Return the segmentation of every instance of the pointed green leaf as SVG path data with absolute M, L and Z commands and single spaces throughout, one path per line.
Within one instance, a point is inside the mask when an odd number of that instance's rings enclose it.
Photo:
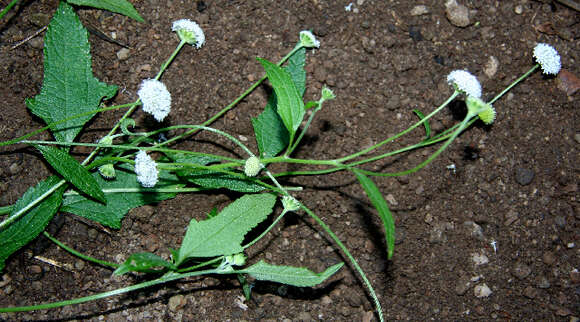
M 92 74 L 90 50 L 86 29 L 82 25 L 71 6 L 62 0 L 46 32 L 44 54 L 44 79 L 41 93 L 32 99 L 27 99 L 26 103 L 31 112 L 41 118 L 48 124 L 62 120 L 77 114 L 97 109 L 103 98 L 111 98 L 116 93 L 117 87 L 108 85 L 99 81 Z M 54 136 L 59 142 L 72 142 L 78 134 L 86 122 L 92 118 L 94 114 L 79 117 L 50 127 Z
M 0 232 L 0 271 L 4 268 L 5 260 L 12 254 L 38 236 L 46 227 L 57 211 L 62 201 L 62 195 L 67 185 L 63 185 L 39 203 L 26 212 L 26 214 L 16 220 L 16 221 Z M 33 187 L 29 188 L 24 194 L 16 203 L 11 213 L 14 214 L 22 209 L 54 187 L 60 180 L 57 176 L 52 176 Z
M 154 203 L 175 197 L 176 193 L 159 193 L 154 191 L 154 189 L 163 188 L 176 188 L 184 186 L 179 182 L 177 177 L 163 170 L 159 172 L 159 181 L 153 189 L 145 189 L 138 182 L 132 166 L 124 164 L 115 167 L 116 171 L 116 176 L 115 180 L 104 180 L 96 171 L 92 175 L 104 192 L 106 200 L 106 205 L 94 201 L 79 194 L 67 195 L 64 199 L 61 211 L 75 214 L 100 223 L 106 226 L 118 229 L 121 227 L 121 221 L 130 209 L 144 205 Z
M 272 157 L 276 155 L 289 145 L 289 136 L 288 131 L 285 127 L 280 117 L 276 112 L 275 103 L 270 104 L 272 100 L 275 100 L 275 95 L 272 95 L 263 112 L 256 118 L 252 118 L 252 124 L 254 128 L 255 135 L 261 157 L 264 158 Z
M 304 95 L 306 83 L 306 72 L 304 68 L 305 64 L 306 56 L 306 48 L 302 48 L 297 51 L 290 57 L 288 61 L 288 65 L 283 68 L 290 74 L 293 81 L 301 97 Z
M 426 136 L 424 140 L 425 141 L 431 138 L 431 129 L 430 125 L 429 120 L 422 121 L 425 128 L 426 134 Z M 423 113 L 417 109 L 414 109 L 413 111 L 419 118 L 420 119 L 424 119 L 425 117 Z
M 151 273 L 163 271 L 164 269 L 168 269 L 172 270 L 176 268 L 173 264 L 167 261 L 161 257 L 157 255 L 152 253 L 145 252 L 143 253 L 137 253 L 133 254 L 121 265 L 113 272 L 116 275 L 121 275 L 131 271 L 136 272 L 142 272 Z
M 65 152 L 55 147 L 39 145 L 34 145 L 42 154 L 47 162 L 67 181 L 84 193 L 93 198 L 103 203 L 106 203 L 106 199 L 97 182 L 85 168 L 77 161 Z
M 267 218 L 267 216 L 271 213 L 276 200 L 276 196 L 269 194 L 256 194 L 252 195 L 246 195 L 238 199 L 225 208 L 216 216 L 206 220 L 199 222 L 194 219 L 191 220 L 189 226 L 182 243 L 176 262 L 177 266 L 189 258 L 196 257 L 207 257 L 236 254 L 243 251 L 241 244 L 245 235 L 258 224 Z
M 259 184 L 254 182 L 254 179 L 246 177 L 240 177 L 221 172 L 202 169 L 189 169 L 176 172 L 180 177 L 190 182 L 207 189 L 218 189 L 225 188 L 233 191 L 250 193 L 263 191 L 265 188 Z
M 119 13 L 127 16 L 135 20 L 140 22 L 144 22 L 143 18 L 139 14 L 135 9 L 131 3 L 126 0 L 67 0 L 67 2 L 77 5 L 94 7 L 95 8 L 104 9 L 113 12 Z
M 377 209 L 379 216 L 382 220 L 385 231 L 388 254 L 388 259 L 391 259 L 393 255 L 395 242 L 395 227 L 394 220 L 387 203 L 373 181 L 362 173 L 354 169 L 354 172 L 374 207 Z
M 300 95 L 289 73 L 280 67 L 264 59 L 258 58 L 258 60 L 262 65 L 266 71 L 269 80 L 276 94 L 277 100 L 277 111 L 286 127 L 291 134 L 295 133 L 299 126 L 305 114 L 304 104 Z
M 263 280 L 276 282 L 299 287 L 311 287 L 321 283 L 339 270 L 345 263 L 340 263 L 327 268 L 324 272 L 316 273 L 304 267 L 278 266 L 269 264 L 263 261 L 259 262 L 238 272 L 250 274 L 250 275 L 259 280 Z

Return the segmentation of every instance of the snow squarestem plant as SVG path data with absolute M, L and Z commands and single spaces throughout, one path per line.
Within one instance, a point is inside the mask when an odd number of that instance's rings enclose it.
M 14 312 L 53 308 L 95 300 L 193 276 L 234 274 L 243 282 L 244 294 L 249 297 L 251 288 L 244 276 L 301 287 L 310 287 L 320 284 L 340 269 L 344 263 L 338 263 L 319 273 L 300 267 L 274 265 L 263 261 L 247 266 L 244 251 L 263 237 L 289 212 L 303 211 L 321 226 L 359 274 L 375 305 L 379 319 L 383 321 L 383 312 L 377 295 L 366 275 L 346 246 L 316 213 L 291 194 L 302 187 L 283 187 L 278 180 L 281 176 L 320 175 L 341 171 L 353 172 L 374 207 L 384 226 L 388 260 L 394 255 L 395 221 L 384 198 L 370 177 L 404 175 L 417 171 L 431 162 L 450 145 L 457 136 L 479 119 L 490 125 L 495 119 L 495 109 L 490 105 L 539 67 L 548 73 L 556 74 L 561 66 L 556 52 L 542 47 L 533 53 L 539 63 L 488 103 L 481 100 L 481 85 L 468 71 L 457 70 L 450 73 L 447 80 L 454 90 L 448 99 L 426 116 L 415 110 L 420 119 L 407 129 L 372 146 L 342 158 L 327 160 L 298 159 L 291 157 L 318 111 L 336 95 L 329 89 L 323 87 L 319 101 L 304 102 L 306 48 L 319 48 L 320 43 L 310 31 L 301 31 L 298 44 L 277 64 L 258 58 L 266 74 L 230 104 L 200 125 L 174 125 L 148 132 L 130 132 L 135 123 L 131 116 L 140 105 L 159 122 L 170 113 L 171 95 L 160 79 L 178 53 L 188 44 L 200 49 L 206 40 L 202 29 L 194 22 L 184 19 L 176 21 L 172 27 L 182 40 L 153 79 L 144 80 L 138 92 L 139 99 L 132 103 L 107 107 L 101 105 L 102 101 L 114 97 L 117 87 L 101 83 L 92 74 L 87 33 L 70 6 L 62 1 L 48 29 L 45 40 L 45 76 L 41 93 L 26 103 L 30 111 L 45 121 L 47 126 L 16 139 L 1 142 L 0 146 L 27 144 L 37 148 L 56 174 L 28 190 L 14 205 L 0 207 L 0 214 L 5 215 L 0 223 L 0 270 L 8 257 L 42 233 L 60 247 L 85 260 L 114 269 L 114 274 L 153 273 L 161 277 L 116 290 L 71 300 L 30 306 L 0 308 L 0 312 Z M 219 212 L 213 209 L 203 221 L 191 220 L 180 247 L 171 251 L 171 258 L 167 259 L 152 253 L 134 253 L 124 263 L 110 263 L 78 252 L 43 231 L 57 211 L 75 214 L 119 230 L 122 218 L 130 209 L 175 197 L 179 193 L 203 192 L 217 189 L 233 190 L 244 194 Z M 252 121 L 259 152 L 255 153 L 229 133 L 209 126 L 248 95 L 267 78 L 274 90 L 262 113 Z M 227 139 L 247 155 L 245 159 L 170 148 L 175 143 L 203 130 Z M 414 168 L 394 173 L 383 173 L 364 170 L 361 166 L 401 153 L 439 143 L 445 141 L 433 154 Z M 127 108 L 123 116 L 98 143 L 74 142 L 85 123 L 98 113 Z M 468 112 L 463 121 L 436 135 L 431 135 L 429 120 L 459 96 L 464 96 Z M 417 128 L 425 128 L 426 136 L 421 142 L 394 151 L 379 153 L 378 149 Z M 273 222 L 253 240 L 246 240 L 246 234 L 273 213 L 279 198 L 283 209 Z M 267 167 L 275 163 L 291 163 L 309 166 L 327 166 L 322 170 L 305 170 L 273 173 Z M 95 148 L 84 161 L 79 162 L 67 153 L 71 146 L 85 146 Z M 28 140 L 33 136 L 49 129 L 56 141 Z M 161 143 L 152 138 L 169 131 L 180 133 Z M 312 112 L 301 129 L 308 108 Z M 73 93 L 63 98 L 59 93 Z

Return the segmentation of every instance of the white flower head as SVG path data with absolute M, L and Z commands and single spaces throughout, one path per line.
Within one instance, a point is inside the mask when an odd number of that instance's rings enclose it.
M 551 46 L 547 44 L 543 43 L 539 43 L 534 47 L 533 55 L 537 61 L 540 65 L 544 74 L 552 74 L 557 75 L 561 68 L 561 62 L 560 57 L 557 51 Z
M 463 70 L 454 70 L 447 76 L 447 80 L 448 84 L 452 85 L 455 89 L 464 93 L 469 96 L 480 97 L 482 92 L 481 86 L 477 78 L 467 71 Z
M 137 176 L 137 180 L 140 182 L 143 187 L 150 188 L 155 186 L 158 181 L 158 172 L 157 167 L 155 162 L 146 152 L 141 150 L 137 154 L 135 158 L 135 166 L 134 170 Z
M 320 47 L 320 43 L 316 38 L 310 31 L 305 30 L 300 32 L 300 39 L 301 45 L 307 48 L 314 48 L 314 47 L 318 48 Z
M 174 21 L 172 27 L 172 31 L 175 31 L 177 33 L 181 40 L 191 45 L 195 45 L 198 49 L 201 48 L 205 41 L 205 36 L 203 31 L 197 23 L 192 21 L 188 19 L 179 19 L 181 20 Z
M 143 105 L 143 110 L 148 113 L 152 114 L 157 121 L 161 122 L 169 114 L 171 105 L 171 96 L 165 85 L 160 81 L 153 79 L 146 79 L 141 84 L 138 95 Z

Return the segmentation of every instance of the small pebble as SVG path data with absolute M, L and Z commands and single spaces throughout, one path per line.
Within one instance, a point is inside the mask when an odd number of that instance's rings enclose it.
M 472 256 L 472 260 L 476 266 L 484 265 L 488 263 L 489 263 L 489 259 L 485 254 L 473 253 Z
M 179 309 L 184 305 L 186 301 L 184 296 L 180 294 L 179 295 L 175 295 L 170 298 L 168 302 L 168 306 L 170 311 L 175 311 Z
M 492 56 L 488 57 L 488 61 L 485 65 L 483 69 L 484 72 L 486 76 L 490 79 L 494 77 L 498 70 L 499 66 L 499 61 L 496 57 Z
M 395 231 L 395 245 L 401 244 L 405 239 L 406 235 L 406 231 L 404 227 L 397 227 Z
M 538 293 L 537 289 L 531 286 L 529 286 L 524 289 L 523 294 L 526 297 L 530 299 L 535 299 L 533 298 L 537 297 Z
M 465 277 L 461 278 L 460 278 L 457 283 L 455 289 L 455 291 L 457 295 L 464 295 L 471 286 L 471 282 L 469 278 Z
M 411 16 L 418 16 L 423 15 L 431 13 L 430 12 L 428 7 L 424 5 L 418 5 L 414 7 L 413 7 L 410 13 Z
M 19 163 L 15 162 L 8 167 L 8 172 L 10 175 L 14 175 L 18 174 L 21 170 L 22 168 Z
M 576 268 L 570 271 L 570 278 L 572 282 L 573 283 L 575 284 L 580 283 L 580 272 Z
M 308 312 L 303 311 L 298 314 L 298 321 L 313 321 L 311 314 Z
M 76 262 L 75 260 L 74 267 L 75 269 L 80 271 L 81 269 L 82 271 L 85 266 L 85 262 L 82 260 L 77 260 Z
M 580 144 L 580 133 L 576 133 L 574 136 L 574 140 L 578 143 Z
M 474 295 L 479 298 L 489 297 L 492 293 L 491 289 L 484 283 L 485 284 L 482 284 L 475 286 L 474 291 Z
M 517 168 L 515 174 L 515 179 L 517 183 L 523 186 L 529 185 L 532 181 L 535 175 L 535 173 L 532 169 L 524 168 Z
M 395 198 L 392 194 L 387 194 L 386 198 L 385 196 L 386 201 L 390 204 L 389 205 L 393 206 L 394 204 L 394 206 L 398 205 L 398 203 Z
M 556 261 L 556 257 L 554 253 L 548 251 L 543 254 L 542 259 L 543 263 L 547 265 L 551 265 Z
M 482 227 L 474 222 L 472 221 L 467 221 L 463 223 L 463 225 L 469 235 L 474 238 L 481 241 L 485 240 L 485 236 L 484 236 Z
M 516 277 L 521 280 L 527 277 L 531 274 L 532 270 L 529 266 L 523 263 L 519 262 L 520 263 L 516 263 L 512 270 L 512 274 Z
M 467 7 L 463 5 L 458 4 L 456 0 L 449 0 L 445 3 L 446 9 L 446 15 L 451 24 L 458 27 L 468 27 L 471 23 L 469 16 L 469 11 Z
M 118 59 L 121 61 L 127 60 L 130 56 L 130 50 L 127 48 L 121 48 L 116 54 Z
M 523 6 L 521 5 L 517 5 L 516 7 L 515 5 L 514 12 L 515 13 L 518 15 L 521 15 L 523 12 Z

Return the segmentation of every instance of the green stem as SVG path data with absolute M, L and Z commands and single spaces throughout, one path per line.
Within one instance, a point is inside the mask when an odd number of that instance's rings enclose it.
M 114 269 L 119 267 L 119 265 L 115 263 L 97 259 L 84 254 L 77 251 L 68 246 L 61 242 L 57 239 L 49 234 L 48 232 L 44 231 L 43 233 L 45 237 L 46 237 L 63 249 L 68 252 L 75 256 L 76 256 L 84 260 L 98 264 L 104 266 L 109 267 Z
M 0 19 L 2 19 L 7 13 L 13 7 L 20 1 L 18 0 L 14 0 L 4 8 L 0 13 Z
M 268 77 L 264 76 L 253 84 L 245 91 L 238 97 L 228 105 L 213 116 L 201 124 L 203 126 L 207 126 L 211 124 L 237 105 L 241 101 L 258 87 L 258 86 Z M 201 129 L 193 129 L 177 137 L 172 138 L 160 144 L 160 146 L 169 144 L 182 138 L 197 133 Z M 285 62 L 298 50 L 302 48 L 302 46 L 298 45 L 283 58 L 281 60 L 277 65 L 280 66 Z
M 380 321 L 384 321 L 382 309 L 380 302 L 372 285 L 368 279 L 366 275 L 356 260 L 352 255 L 347 248 L 342 242 L 326 224 L 312 211 L 301 203 L 300 204 L 301 208 L 322 227 L 325 232 L 327 232 L 332 239 L 342 251 L 346 256 L 359 274 L 367 288 L 374 302 Z
M 215 269 L 206 270 L 186 273 L 185 274 L 169 273 L 157 279 L 114 290 L 93 295 L 70 300 L 36 305 L 15 307 L 10 307 L 0 308 L 0 313 L 15 312 L 21 312 L 45 309 L 50 309 L 65 306 L 78 304 L 105 298 L 130 292 L 180 279 L 207 274 L 214 274 L 219 272 Z
M 342 163 L 365 154 L 375 149 L 400 137 L 409 132 L 415 128 L 423 124 L 427 120 L 433 116 L 446 106 L 454 99 L 459 95 L 459 91 L 455 91 L 447 100 L 428 115 L 425 118 L 421 119 L 410 127 L 403 131 L 393 136 L 386 139 L 381 142 L 370 147 L 362 150 L 358 152 L 342 158 L 335 160 L 338 162 Z
M 476 114 L 468 114 L 465 118 L 461 123 L 459 127 L 447 141 L 435 152 L 427 159 L 415 167 L 411 169 L 400 172 L 392 173 L 379 173 L 360 169 L 361 172 L 368 175 L 379 176 L 400 176 L 409 174 L 415 172 L 424 167 L 430 163 L 451 144 L 455 139 L 466 127 L 472 117 L 476 116 Z
M 521 81 L 527 77 L 532 73 L 538 68 L 540 67 L 540 64 L 536 64 L 529 70 L 513 82 L 500 93 L 493 98 L 488 104 L 492 104 L 510 90 Z

